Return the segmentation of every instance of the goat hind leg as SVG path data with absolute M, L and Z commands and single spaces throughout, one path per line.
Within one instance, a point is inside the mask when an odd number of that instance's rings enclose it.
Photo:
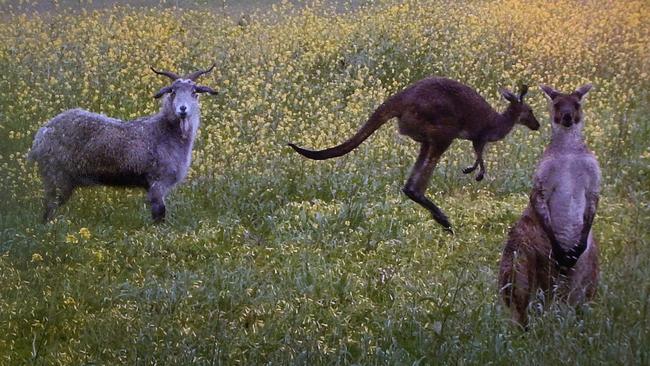
M 425 192 L 434 169 L 442 154 L 451 142 L 445 144 L 437 145 L 430 143 L 423 143 L 421 147 L 419 155 L 403 190 L 404 193 L 411 199 L 427 209 L 431 213 L 434 220 L 444 227 L 448 231 L 452 233 L 451 225 L 446 215 L 430 200 L 425 196 Z
M 60 177 L 52 179 L 44 176 L 44 213 L 42 218 L 44 223 L 49 221 L 52 219 L 57 208 L 65 204 L 72 194 L 74 188 L 73 184 L 65 179 Z
M 54 212 L 58 206 L 57 202 L 56 187 L 48 183 L 44 183 L 44 196 L 43 200 L 44 206 L 44 211 L 42 217 L 43 223 L 46 223 L 52 219 Z

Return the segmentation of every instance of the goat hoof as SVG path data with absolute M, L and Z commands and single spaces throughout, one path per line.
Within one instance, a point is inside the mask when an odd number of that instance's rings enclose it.
M 478 174 L 476 177 L 476 181 L 482 181 L 484 177 L 484 174 Z
M 450 227 L 445 227 L 444 230 L 450 234 L 452 235 L 456 235 L 455 234 L 452 228 Z
M 165 216 L 163 215 L 157 215 L 159 216 L 154 216 L 152 217 L 154 224 L 161 224 L 165 222 Z
M 164 223 L 165 221 L 165 216 L 164 214 L 162 215 L 152 215 L 152 219 L 155 224 Z
M 153 203 L 151 212 L 153 221 L 156 223 L 164 222 L 166 213 L 166 208 L 164 205 L 158 204 L 154 204 Z
M 462 170 L 463 174 L 468 174 L 474 171 L 476 169 L 472 166 L 470 166 Z

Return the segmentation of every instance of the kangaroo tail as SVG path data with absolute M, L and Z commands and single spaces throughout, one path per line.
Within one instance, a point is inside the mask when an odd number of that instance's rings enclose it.
M 300 154 L 308 158 L 316 160 L 322 160 L 341 156 L 348 153 L 357 147 L 373 133 L 391 118 L 398 116 L 397 112 L 389 99 L 378 107 L 372 114 L 366 123 L 358 130 L 356 134 L 346 141 L 337 146 L 319 151 L 303 149 L 291 143 L 287 144 Z

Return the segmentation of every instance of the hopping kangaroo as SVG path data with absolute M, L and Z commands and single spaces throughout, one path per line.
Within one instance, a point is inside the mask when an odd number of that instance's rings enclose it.
M 421 144 L 419 155 L 403 190 L 409 198 L 426 208 L 437 222 L 451 232 L 451 225 L 445 214 L 430 200 L 424 194 L 433 171 L 441 156 L 456 138 L 471 140 L 476 156 L 475 163 L 462 171 L 465 175 L 480 167 L 475 180 L 482 180 L 485 173 L 483 151 L 487 143 L 503 139 L 518 122 L 536 131 L 540 127 L 531 109 L 523 100 L 528 88 L 523 85 L 518 96 L 504 88 L 499 91 L 510 104 L 503 113 L 498 113 L 472 88 L 451 79 L 434 77 L 421 80 L 390 97 L 373 112 L 368 120 L 352 138 L 335 147 L 319 151 L 308 150 L 289 144 L 296 151 L 307 158 L 319 160 L 342 156 L 357 147 L 376 130 L 393 117 L 397 117 L 399 121 L 399 132 L 410 137 Z
M 598 279 L 598 249 L 591 230 L 599 199 L 600 171 L 596 158 L 585 144 L 582 133 L 584 122 L 580 103 L 592 86 L 588 83 L 570 94 L 563 94 L 547 86 L 540 86 L 549 99 L 552 130 L 552 140 L 545 150 L 533 177 L 534 185 L 528 206 L 516 224 L 510 231 L 503 252 L 500 265 L 499 290 L 506 305 L 511 308 L 513 320 L 523 326 L 527 326 L 527 307 L 532 297 L 540 290 L 544 292 L 544 299 L 550 299 L 555 296 L 576 305 L 591 299 L 595 293 Z

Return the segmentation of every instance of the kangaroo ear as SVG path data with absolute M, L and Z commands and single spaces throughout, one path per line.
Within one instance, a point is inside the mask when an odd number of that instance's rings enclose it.
M 525 84 L 523 84 L 522 86 L 521 84 L 520 90 L 519 101 L 522 102 L 524 97 L 528 92 L 529 86 Z
M 592 89 L 592 85 L 593 84 L 589 83 L 582 86 L 575 90 L 573 94 L 579 97 L 580 100 L 583 101 L 582 100 L 587 93 Z
M 561 93 L 546 85 L 539 85 L 540 88 L 550 100 L 552 100 L 558 96 Z
M 157 99 L 163 96 L 164 94 L 169 93 L 173 90 L 172 89 L 171 86 L 166 86 L 159 90 L 153 97 Z
M 506 100 L 512 103 L 516 103 L 519 102 L 519 98 L 513 93 L 510 91 L 504 88 L 500 88 L 499 91 L 500 95 Z

